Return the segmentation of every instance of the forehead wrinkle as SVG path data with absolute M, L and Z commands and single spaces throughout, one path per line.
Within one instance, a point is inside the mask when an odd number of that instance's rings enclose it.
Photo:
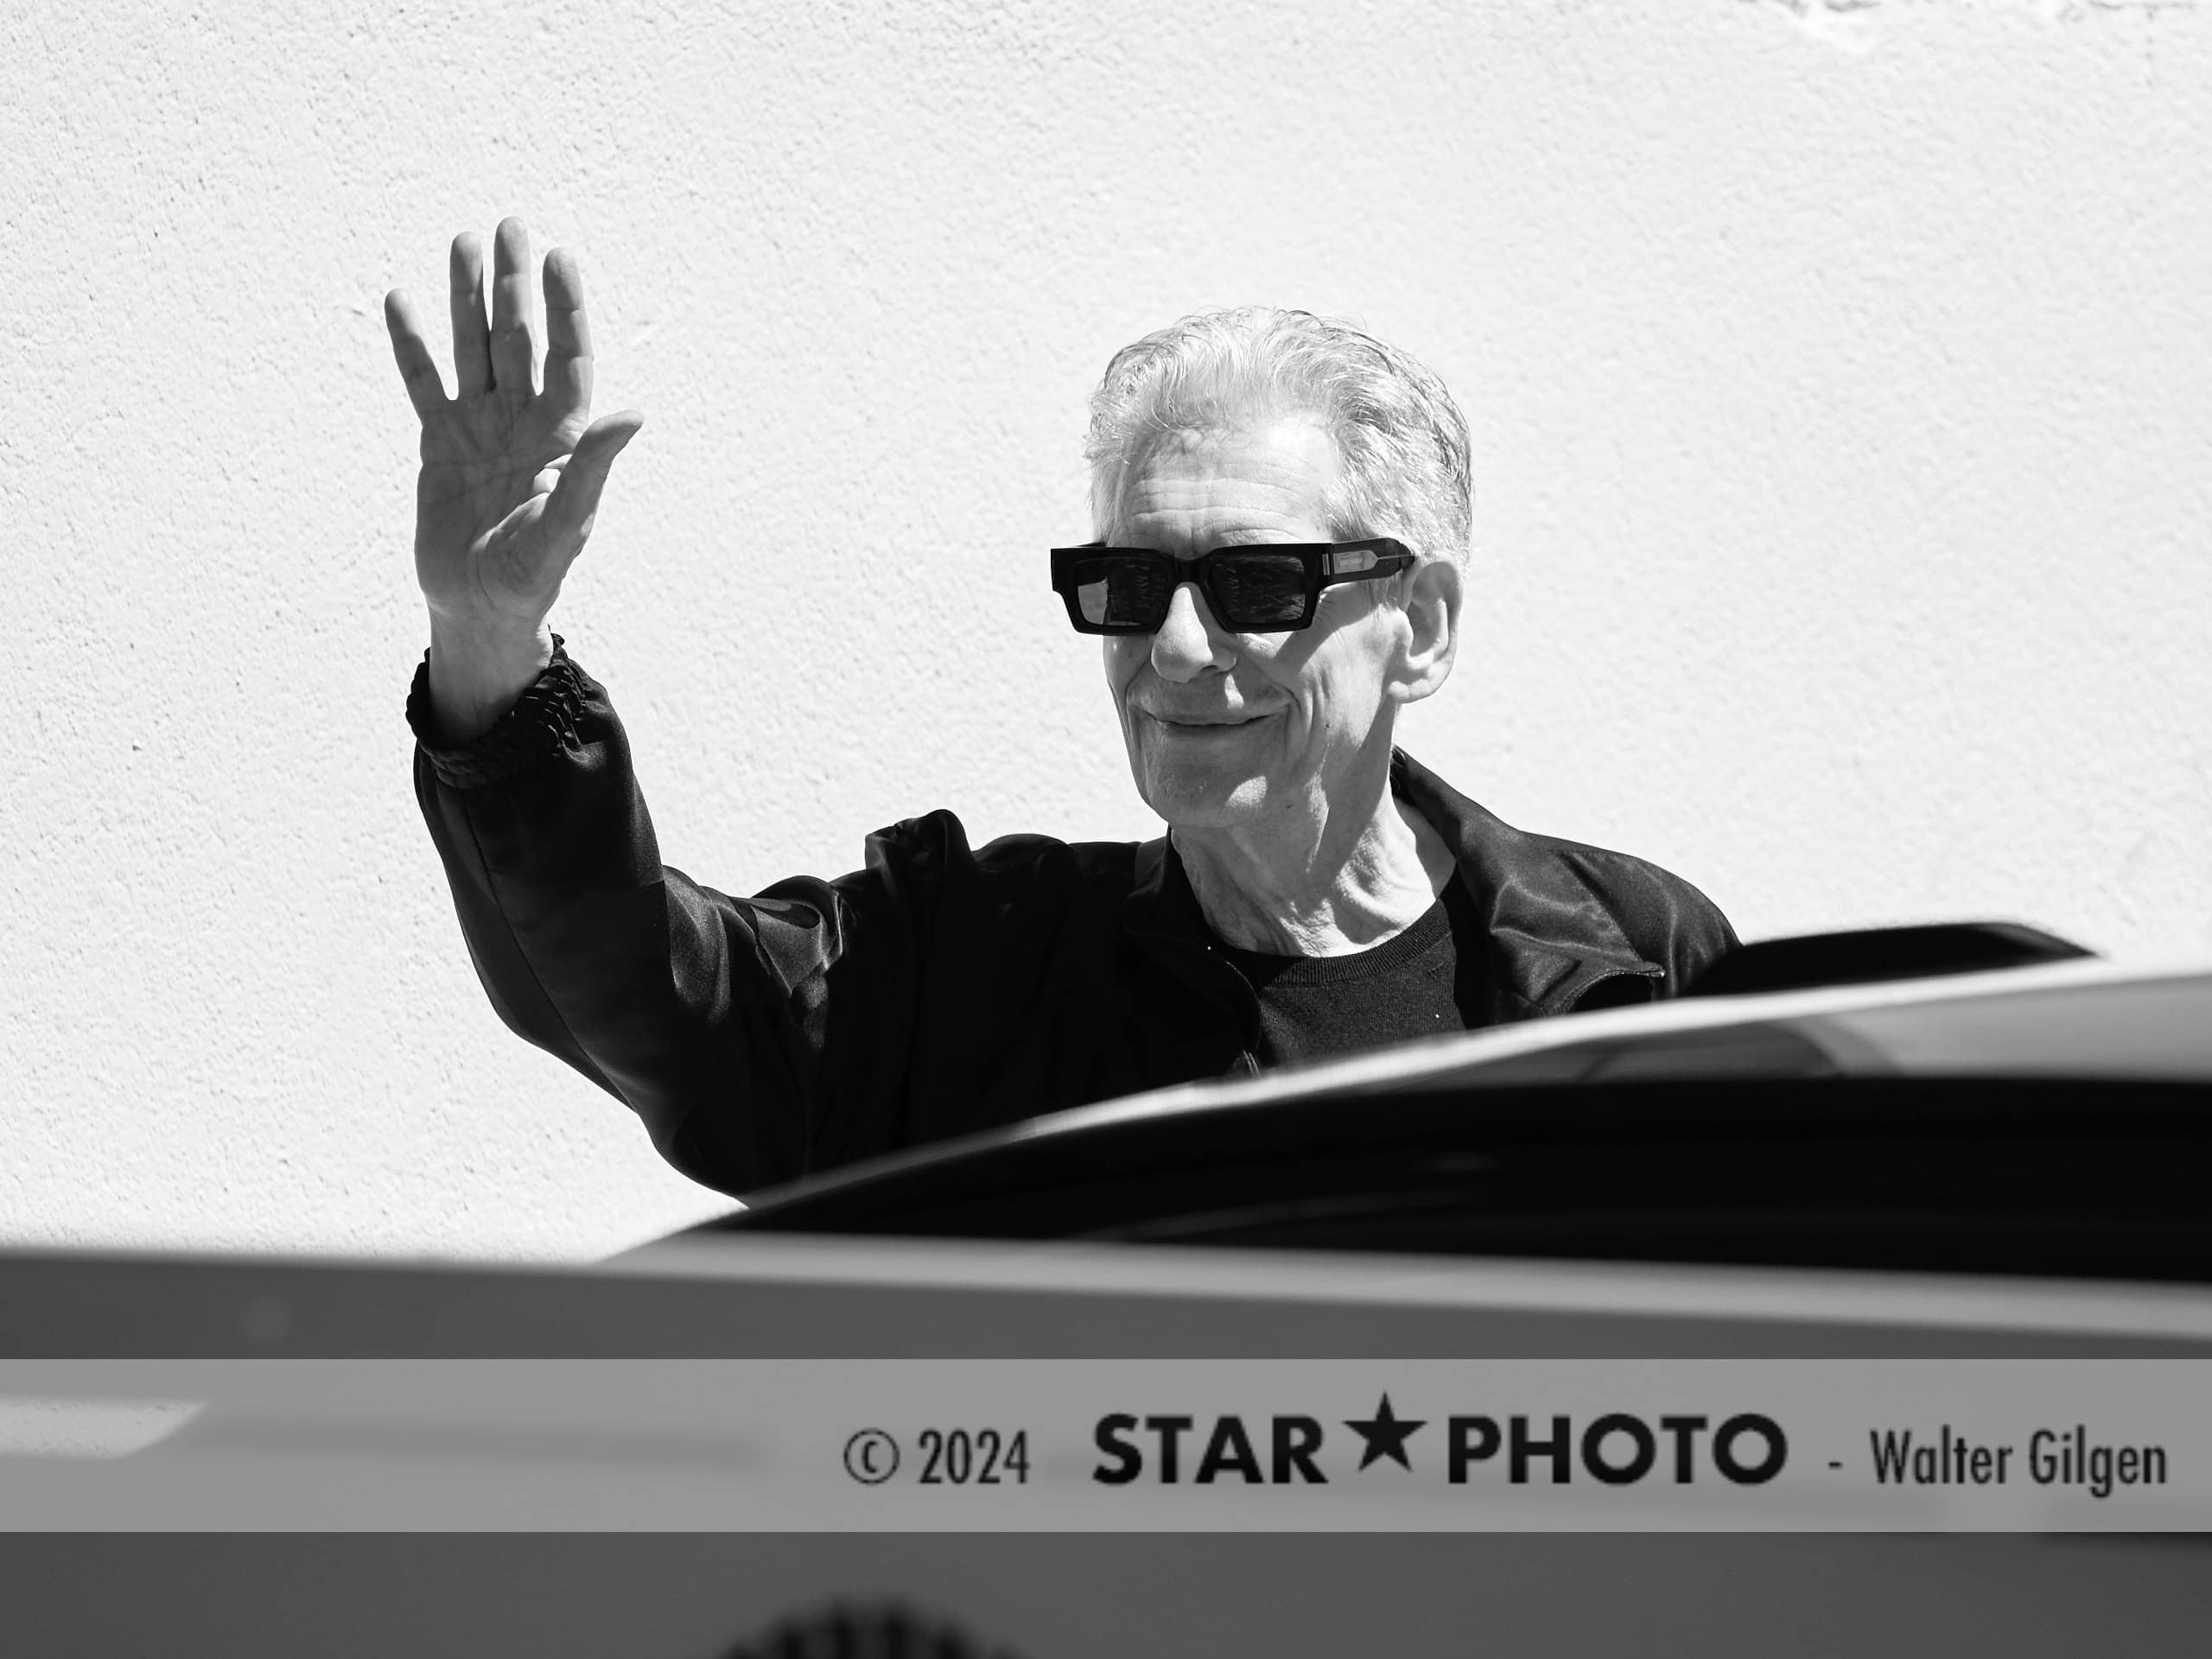
M 1116 532 L 1124 534 L 1143 520 L 1200 520 L 1209 545 L 1240 540 L 1281 539 L 1285 529 L 1297 530 L 1297 540 L 1333 519 L 1336 488 L 1341 481 L 1341 457 L 1323 422 L 1301 413 L 1243 425 L 1161 429 L 1137 453 L 1122 480 Z M 1294 442 L 1276 443 L 1263 441 L 1287 429 Z M 1325 458 L 1325 474 L 1316 476 L 1316 448 Z M 1299 441 L 1310 434 L 1323 439 L 1320 446 Z M 1196 528 L 1179 522 L 1176 529 Z
M 1192 540 L 1192 553 L 1212 547 L 1314 539 L 1320 524 L 1308 517 L 1304 505 L 1287 494 L 1281 507 L 1274 512 L 1246 503 L 1227 510 L 1211 510 L 1203 500 L 1182 506 L 1171 501 L 1133 505 L 1123 512 L 1115 532 L 1117 539 L 1166 537 Z

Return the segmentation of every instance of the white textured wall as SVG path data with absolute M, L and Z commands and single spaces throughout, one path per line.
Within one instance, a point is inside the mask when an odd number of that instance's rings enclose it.
M 2212 951 L 2210 654 L 2212 6 L 2033 0 L 1572 0 L 1415 4 L 571 4 L 197 8 L 9 8 L 0 28 L 0 545 L 12 667 L 0 839 L 0 1240 L 543 1255 L 593 1255 L 722 1207 L 661 1166 L 626 1111 L 504 1032 L 477 989 L 410 791 L 401 695 L 426 637 L 409 563 L 415 431 L 379 320 L 383 290 L 409 284 L 439 317 L 447 241 L 512 211 L 582 257 L 601 354 L 601 408 L 647 410 L 556 622 L 628 716 L 667 857 L 725 888 L 849 868 L 868 829 L 946 804 L 978 835 L 1145 836 L 1096 663 L 1047 592 L 1042 549 L 1083 534 L 1083 397 L 1113 348 L 1196 306 L 1260 300 L 1349 314 L 1430 360 L 1468 410 L 1478 469 L 1476 596 L 1456 683 L 1411 721 L 1410 747 L 1510 820 L 1652 855 L 1704 886 L 1751 935 L 1961 914 L 2032 918 L 2121 957 Z

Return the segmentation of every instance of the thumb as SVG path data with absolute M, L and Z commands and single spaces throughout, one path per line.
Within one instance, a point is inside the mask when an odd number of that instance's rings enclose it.
M 627 410 L 603 417 L 591 425 L 578 440 L 545 506 L 546 520 L 557 537 L 581 540 L 588 530 L 613 461 L 643 425 L 643 415 L 637 410 Z

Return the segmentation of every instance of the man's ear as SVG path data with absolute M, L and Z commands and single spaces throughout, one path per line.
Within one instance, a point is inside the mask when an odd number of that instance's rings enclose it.
M 1406 588 L 1401 608 L 1408 627 L 1388 690 L 1395 701 L 1411 702 L 1430 696 L 1442 686 L 1452 668 L 1459 635 L 1458 624 L 1463 596 L 1462 575 L 1457 565 L 1446 558 L 1423 559 L 1404 575 Z

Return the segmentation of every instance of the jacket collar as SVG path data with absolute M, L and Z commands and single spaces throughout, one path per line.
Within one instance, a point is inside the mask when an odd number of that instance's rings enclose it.
M 1599 979 L 1622 975 L 1659 980 L 1665 970 L 1639 955 L 1607 907 L 1575 867 L 1570 847 L 1514 829 L 1398 749 L 1391 760 L 1392 792 L 1418 810 L 1453 849 L 1459 881 L 1491 942 L 1490 983 L 1524 1015 L 1565 1011 Z M 1211 938 L 1180 859 L 1165 836 L 1136 847 L 1133 886 L 1122 906 L 1123 925 L 1131 934 L 1202 946 Z
M 1455 791 L 1400 749 L 1392 754 L 1392 791 L 1418 810 L 1453 848 L 1459 878 L 1492 944 L 1492 985 L 1525 1005 L 1526 1012 L 1548 1014 L 1569 1009 L 1599 980 L 1623 975 L 1662 980 L 1665 969 L 1639 955 L 1606 905 L 1577 868 L 1572 846 L 1517 830 Z
M 1131 933 L 1149 938 L 1204 942 L 1210 935 L 1186 873 L 1167 836 L 1138 844 L 1135 854 L 1134 884 L 1122 906 L 1123 925 Z

